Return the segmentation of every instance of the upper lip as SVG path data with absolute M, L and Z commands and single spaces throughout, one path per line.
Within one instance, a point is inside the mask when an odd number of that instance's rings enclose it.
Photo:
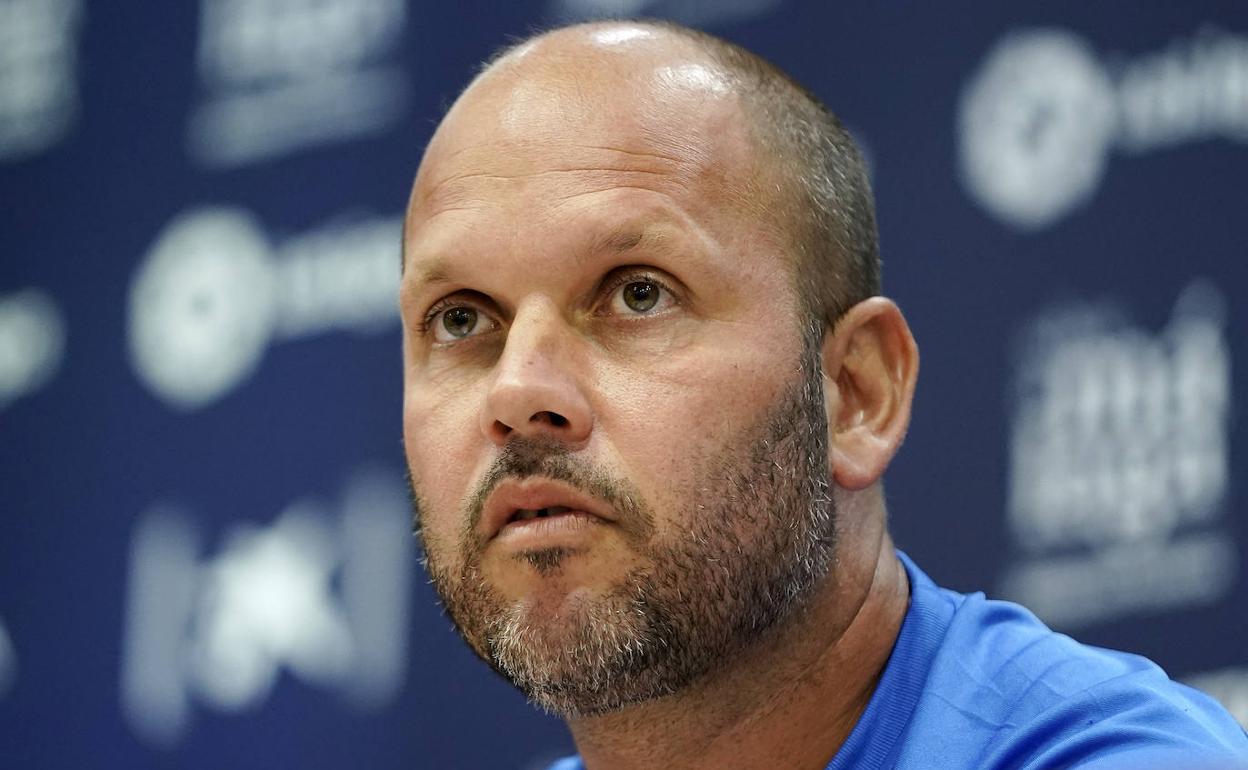
M 613 521 L 614 517 L 610 507 L 602 501 L 583 493 L 564 483 L 545 478 L 530 478 L 522 480 L 511 479 L 500 482 L 487 499 L 479 525 L 480 532 L 487 539 L 494 538 L 518 510 L 536 510 L 549 507 L 560 506 L 587 513 L 607 521 Z

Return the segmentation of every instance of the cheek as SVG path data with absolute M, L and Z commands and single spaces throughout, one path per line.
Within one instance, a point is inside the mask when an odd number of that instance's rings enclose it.
M 687 509 L 690 498 L 701 494 L 695 487 L 716 469 L 707 467 L 753 432 L 797 377 L 798 345 L 796 334 L 790 331 L 782 343 L 735 324 L 725 324 L 716 335 L 645 367 L 633 363 L 603 370 L 601 385 L 600 422 L 623 466 L 656 506 L 669 510 Z
M 408 468 L 421 504 L 421 522 L 427 547 L 433 556 L 444 563 L 449 551 L 456 546 L 462 521 L 462 501 L 470 491 L 469 487 L 475 478 L 474 441 L 480 435 L 476 427 L 475 414 L 466 403 L 448 399 L 431 398 L 428 394 L 409 389 L 404 400 L 403 439 Z

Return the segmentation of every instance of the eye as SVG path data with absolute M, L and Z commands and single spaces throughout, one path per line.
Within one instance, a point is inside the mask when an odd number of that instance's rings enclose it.
M 492 330 L 496 325 L 490 318 L 484 316 L 474 307 L 463 305 L 454 305 L 440 309 L 436 307 L 430 311 L 428 327 L 436 343 L 451 343 Z
M 611 311 L 619 315 L 647 315 L 666 308 L 672 304 L 673 300 L 671 294 L 661 283 L 648 278 L 641 277 L 627 280 L 616 288 L 612 296 Z

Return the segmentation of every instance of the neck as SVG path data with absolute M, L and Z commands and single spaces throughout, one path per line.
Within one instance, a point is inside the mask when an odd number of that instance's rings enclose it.
M 824 768 L 846 739 L 871 698 L 899 631 L 910 598 L 907 579 L 879 515 L 858 518 L 859 524 L 838 532 L 838 554 L 832 574 L 796 615 L 725 666 L 677 694 L 608 714 L 571 720 L 569 726 L 588 770 L 623 770 L 658 767 L 707 768 L 789 767 L 799 770 Z

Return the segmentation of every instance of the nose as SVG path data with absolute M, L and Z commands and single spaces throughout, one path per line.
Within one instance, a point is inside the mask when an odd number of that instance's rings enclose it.
M 586 443 L 592 429 L 593 413 L 578 376 L 572 349 L 574 342 L 573 333 L 553 308 L 531 308 L 531 312 L 517 313 L 510 328 L 481 416 L 481 428 L 487 437 L 500 446 L 515 438 L 549 438 L 572 446 Z

